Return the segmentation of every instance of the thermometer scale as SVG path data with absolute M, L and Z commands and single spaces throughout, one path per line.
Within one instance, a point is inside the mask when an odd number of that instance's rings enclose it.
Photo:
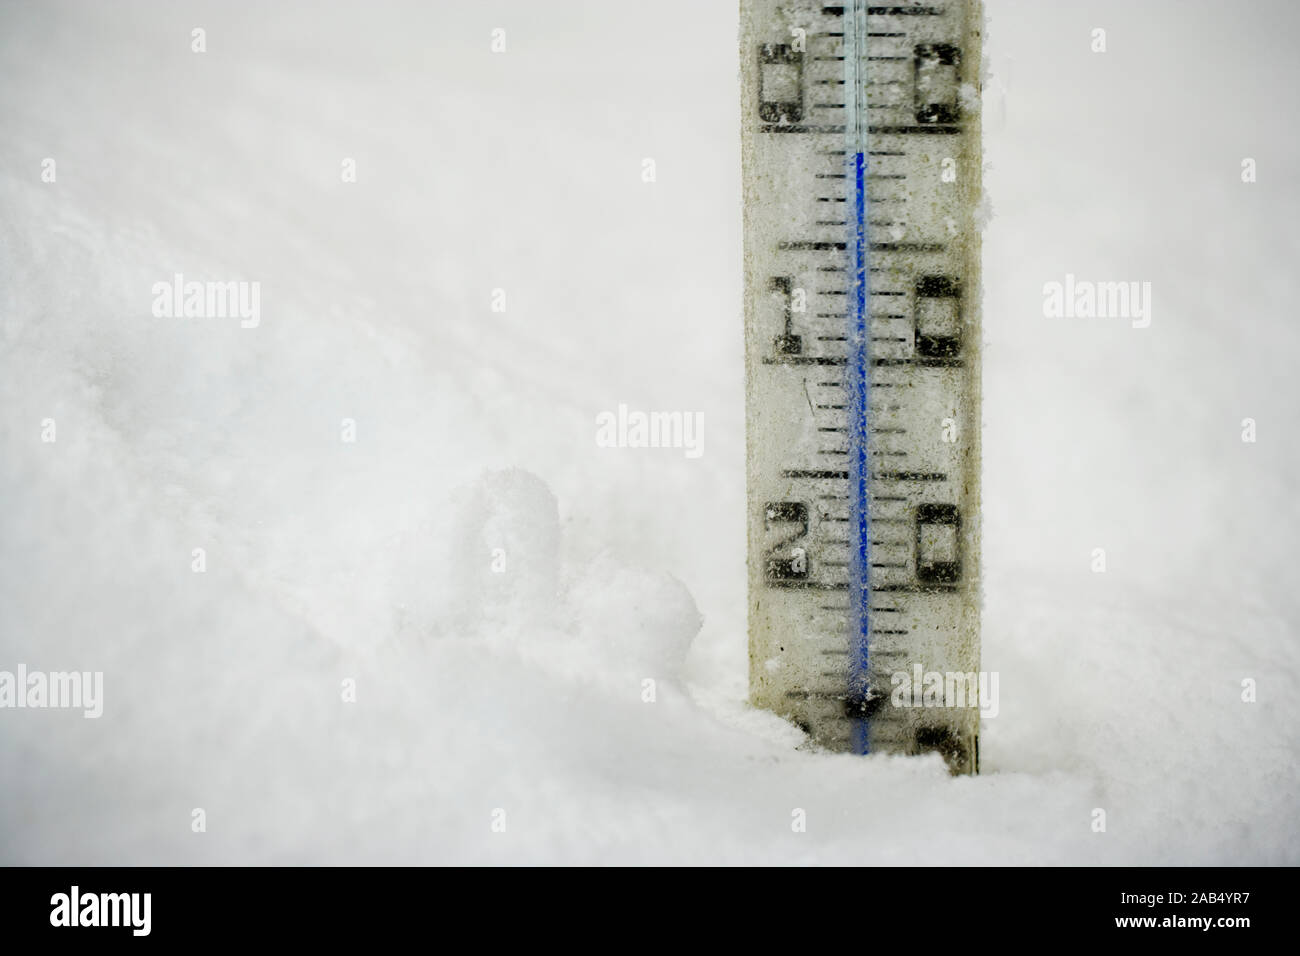
M 974 210 L 980 195 L 979 65 L 983 17 L 977 0 L 881 5 L 783 0 L 741 0 L 744 189 L 750 689 L 752 702 L 792 720 L 826 749 L 865 753 L 941 753 L 954 773 L 978 768 L 979 572 L 979 239 Z

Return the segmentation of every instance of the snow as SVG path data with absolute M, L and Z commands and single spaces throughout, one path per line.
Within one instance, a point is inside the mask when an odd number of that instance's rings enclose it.
M 789 724 L 745 704 L 744 460 L 735 4 L 669 2 L 633 19 L 622 5 L 490 3 L 463 6 L 150 3 L 7 3 L 0 19 L 0 668 L 104 671 L 105 712 L 0 710 L 0 863 L 1300 863 L 1300 658 L 1293 553 L 1297 327 L 1291 317 L 1297 156 L 1295 63 L 1286 46 L 1296 14 L 1276 3 L 1228 23 L 1209 3 L 1090 4 L 1087 12 L 990 1 L 985 185 L 994 210 L 985 238 L 984 668 L 1000 673 L 1000 714 L 984 723 L 980 777 L 950 778 L 939 760 L 816 754 Z M 1065 278 L 1152 282 L 1153 322 L 1043 318 L 1042 286 Z M 595 418 L 618 407 L 702 412 L 706 451 L 597 447 Z M 199 281 L 260 281 L 262 319 L 154 317 L 151 286 L 178 273 Z M 1258 159 L 1259 182 L 1241 183 L 1241 158 Z M 1107 28 L 1108 53 L 1088 48 L 1096 25 Z M 192 28 L 207 30 L 207 53 L 190 52 Z M 507 52 L 489 52 L 492 28 L 506 29 Z M 1244 417 L 1258 420 L 1258 442 L 1240 441 Z M 1242 678 L 1257 680 L 1258 701 L 1242 702 Z M 356 159 L 357 183 L 340 181 L 344 158 Z M 45 157 L 57 160 L 57 182 L 40 181 Z

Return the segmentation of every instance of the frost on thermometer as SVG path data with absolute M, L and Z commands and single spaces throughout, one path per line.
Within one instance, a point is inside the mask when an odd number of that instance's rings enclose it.
M 741 0 L 742 148 L 744 166 L 750 677 L 751 700 L 797 723 L 825 748 L 858 752 L 941 753 L 955 773 L 978 768 L 979 686 L 979 239 L 974 210 L 980 194 L 979 78 L 982 14 L 975 0 L 878 6 L 786 0 Z

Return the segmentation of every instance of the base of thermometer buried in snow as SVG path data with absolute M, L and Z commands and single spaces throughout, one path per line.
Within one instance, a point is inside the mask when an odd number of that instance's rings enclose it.
M 742 150 L 744 167 L 750 676 L 751 701 L 797 723 L 828 749 L 867 753 L 941 753 L 954 773 L 977 771 L 979 712 L 979 239 L 974 210 L 980 194 L 979 81 L 982 14 L 977 0 L 875 6 L 792 0 L 741 0 Z M 926 687 L 911 687 L 919 670 Z

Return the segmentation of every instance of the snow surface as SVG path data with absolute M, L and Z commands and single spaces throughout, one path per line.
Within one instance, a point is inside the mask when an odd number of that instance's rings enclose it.
M 985 281 L 984 667 L 1000 673 L 1000 713 L 984 725 L 980 777 L 950 778 L 939 760 L 811 753 L 792 726 L 746 705 L 738 111 L 735 3 L 582 4 L 4 3 L 0 21 L 0 669 L 103 670 L 106 712 L 0 710 L 0 863 L 1300 863 L 1297 539 L 1294 271 L 1297 254 L 1296 12 L 1263 2 L 1238 15 L 1208 3 L 989 3 Z M 1065 277 L 1152 282 L 1153 324 L 1042 317 L 1042 285 Z M 173 277 L 262 282 L 262 323 L 153 317 L 151 285 Z M 706 451 L 597 448 L 594 417 L 618 407 L 703 412 Z M 1259 182 L 1240 182 L 1241 158 L 1258 160 Z M 189 51 L 193 27 L 207 29 L 208 53 Z M 343 157 L 357 159 L 358 183 L 340 182 Z M 1240 441 L 1242 418 L 1258 420 L 1258 443 Z M 492 28 L 507 29 L 507 52 L 489 52 Z M 1089 51 L 1095 26 L 1107 29 L 1107 53 Z M 1258 702 L 1240 701 L 1245 677 L 1258 681 Z M 490 311 L 492 289 L 507 290 L 507 312 Z M 1089 570 L 1094 547 L 1106 548 L 1106 573 Z M 1092 808 L 1107 810 L 1107 832 L 1092 833 Z M 43 158 L 57 160 L 57 182 L 40 181 Z M 356 443 L 339 441 L 343 418 L 356 420 Z M 807 833 L 791 832 L 793 809 L 807 810 Z M 656 160 L 657 182 L 641 182 L 642 158 Z M 57 442 L 41 443 L 44 418 L 56 419 Z M 193 548 L 206 549 L 207 572 L 191 571 Z

